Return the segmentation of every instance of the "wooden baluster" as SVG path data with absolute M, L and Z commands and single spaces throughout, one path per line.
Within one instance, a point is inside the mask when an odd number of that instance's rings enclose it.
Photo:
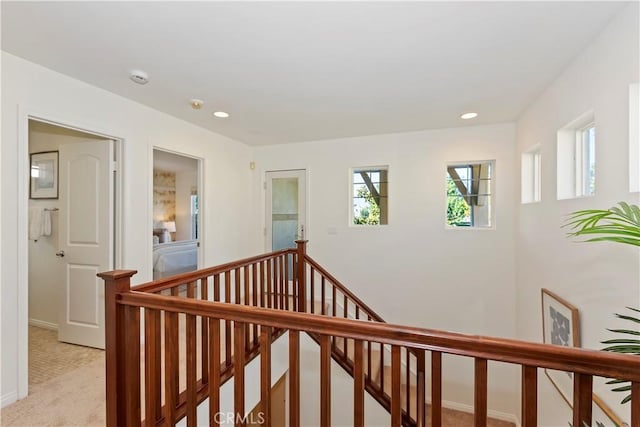
M 348 301 L 347 296 L 345 293 L 343 296 L 343 318 L 348 318 Z
M 330 337 L 326 335 L 320 335 L 320 366 L 321 386 L 320 397 L 321 403 L 320 407 L 321 417 L 320 423 L 321 427 L 330 427 L 331 423 L 331 352 Z
M 285 271 L 287 278 L 284 280 L 287 285 L 287 292 L 289 292 L 289 280 L 291 280 L 291 293 L 289 298 L 291 306 L 291 310 L 295 311 L 299 311 L 298 308 L 298 282 L 294 271 L 291 272 L 291 277 L 289 277 L 289 258 L 291 258 L 291 264 L 292 268 L 297 268 L 296 263 L 296 258 L 294 254 L 285 254 L 284 258 L 286 261 L 286 265 L 287 267 Z
M 322 315 L 326 315 L 326 294 L 325 289 L 326 291 L 325 277 L 321 275 L 321 313 Z
M 240 305 L 242 300 L 241 299 L 241 269 L 237 267 L 234 271 L 235 295 L 235 300 L 234 298 L 235 304 L 236 304 Z
M 297 250 L 296 254 L 297 258 L 297 282 L 298 294 L 298 311 L 303 312 L 307 312 L 306 279 L 306 250 L 307 240 L 296 240 Z M 314 302 L 313 295 L 313 270 L 311 270 L 311 278 L 312 284 L 310 305 L 313 307 Z M 311 312 L 313 312 L 313 308 L 311 308 Z
M 411 414 L 410 409 L 411 411 L 411 401 L 410 397 L 411 397 L 410 391 L 411 381 L 410 379 L 411 369 L 410 370 L 411 365 L 410 352 L 405 347 L 405 391 L 406 403 L 405 407 L 407 414 Z
M 220 300 L 220 275 L 216 273 L 213 277 L 213 301 L 219 302 Z
M 234 409 L 236 420 L 235 426 L 245 426 L 246 424 L 244 417 L 245 415 L 245 403 L 244 399 L 245 395 L 245 357 L 244 338 L 246 334 L 246 325 L 242 322 L 234 322 L 234 355 L 233 370 L 234 392 Z
M 487 360 L 482 358 L 475 358 L 475 372 L 474 395 L 474 427 L 485 427 L 487 423 Z
M 117 301 L 118 295 L 130 291 L 130 278 L 138 272 L 134 270 L 117 270 L 97 274 L 105 283 L 105 339 L 106 349 L 105 353 L 106 365 L 106 423 L 107 427 L 115 427 L 125 424 L 125 409 L 126 383 L 121 380 L 125 374 L 124 356 L 126 352 L 124 337 L 127 325 L 124 318 L 124 307 L 119 305 Z
M 432 427 L 441 427 L 442 423 L 442 353 L 437 351 L 431 351 L 431 386 L 432 392 L 431 415 Z
M 195 315 L 186 314 L 185 318 L 186 328 L 186 414 L 188 427 L 195 427 L 197 424 L 197 413 L 197 371 L 196 366 L 197 360 L 196 356 L 197 346 L 197 336 L 196 328 L 197 320 Z M 195 299 L 195 282 L 190 282 L 187 288 L 187 298 Z
M 372 342 L 368 340 L 367 345 L 367 375 L 368 381 L 373 382 L 374 380 L 372 377 Z
M 415 350 L 417 353 L 416 359 L 417 371 L 417 383 L 416 403 L 417 407 L 416 416 L 416 421 L 417 427 L 426 427 L 425 404 L 426 371 L 425 354 L 425 350 Z
M 360 318 L 360 309 L 359 305 L 356 304 L 355 307 L 355 319 L 359 320 Z
M 255 263 L 251 265 L 252 281 L 252 305 L 257 308 L 258 302 L 259 297 L 258 290 L 258 270 L 257 265 L 259 265 Z M 258 324 L 253 324 L 253 342 L 252 347 L 254 348 L 259 345 Z
M 336 286 L 332 284 L 332 303 L 333 307 L 332 312 L 333 317 L 336 317 L 337 309 L 337 297 Z
M 284 276 L 283 281 L 283 293 L 285 300 L 285 310 L 296 310 L 292 303 L 294 302 L 291 296 L 289 289 L 289 273 L 288 254 L 282 255 L 283 263 L 283 272 Z
M 250 280 L 249 267 L 247 264 L 243 269 L 243 284 L 244 284 L 243 288 L 244 296 L 244 305 L 249 306 L 251 298 L 250 297 L 250 286 L 249 282 Z M 245 330 L 245 335 L 244 339 L 245 345 L 245 351 L 248 352 L 250 348 L 252 325 L 248 323 L 248 327 Z
M 631 397 L 632 397 L 630 405 L 631 405 L 631 426 L 640 426 L 640 382 L 631 382 Z
M 209 328 L 209 350 L 210 354 L 209 365 L 210 376 L 209 387 L 209 423 L 211 426 L 220 425 L 220 420 L 218 415 L 220 411 L 220 387 L 221 365 L 220 360 L 221 356 L 220 345 L 221 340 L 220 333 L 220 327 L 221 319 L 208 318 Z
M 522 384 L 521 401 L 522 423 L 522 427 L 537 427 L 537 367 L 533 366 L 528 366 L 522 365 Z
M 179 346 L 178 313 L 166 312 L 164 314 L 165 337 L 164 342 L 165 364 L 165 396 L 164 415 L 165 423 L 174 424 L 176 421 L 176 411 L 179 382 L 178 384 L 179 367 L 178 350 Z
M 231 356 L 232 352 L 231 339 L 231 321 L 226 320 L 224 321 L 225 327 L 225 359 L 224 359 L 226 366 L 230 366 L 232 363 Z M 227 271 L 225 274 L 225 302 L 230 304 L 231 300 L 231 271 Z
M 155 425 L 162 415 L 161 408 L 161 395 L 160 391 L 161 383 L 161 366 L 160 362 L 161 358 L 160 319 L 160 311 L 152 309 L 145 308 L 145 408 L 145 425 Z
M 280 293 L 280 309 L 288 310 L 288 302 L 286 293 L 285 272 L 286 268 L 286 263 L 282 256 L 278 257 L 279 263 L 279 271 Z
M 315 272 L 313 267 L 310 267 L 310 304 L 310 311 L 312 314 L 315 313 Z M 306 299 L 305 302 L 306 304 Z
M 280 280 L 280 269 L 281 259 L 278 257 L 274 259 L 274 263 L 273 267 L 274 271 L 274 309 L 282 309 L 280 302 L 281 299 L 280 294 L 281 294 L 280 289 L 281 285 Z
M 385 353 L 384 344 L 380 342 L 380 361 L 379 376 L 380 382 L 379 380 L 380 390 L 384 392 L 384 365 L 385 367 L 384 358 L 384 351 Z
M 261 261 L 259 265 L 259 293 L 260 291 L 259 303 L 260 307 L 266 307 L 266 297 L 265 292 L 266 294 L 265 283 L 265 261 Z
M 261 386 L 261 409 L 263 421 L 263 427 L 271 427 L 271 354 L 272 332 L 271 327 L 261 326 L 260 342 Z
M 364 399 L 365 382 L 363 360 L 363 340 L 354 340 L 354 417 L 354 427 L 364 427 L 365 423 Z
M 267 308 L 272 308 L 273 306 L 273 275 L 272 271 L 273 259 L 268 259 L 266 267 L 267 267 L 267 271 L 266 275 L 267 279 Z
M 392 373 L 391 386 L 391 425 L 394 427 L 398 427 L 402 425 L 401 391 L 401 348 L 396 345 L 392 345 L 391 352 L 391 369 Z
M 592 389 L 593 377 L 587 374 L 573 373 L 574 377 L 573 386 L 573 425 L 575 426 L 592 425 Z
M 208 323 L 204 317 L 200 317 L 201 335 L 201 362 L 202 380 L 202 384 L 208 384 L 208 358 L 209 354 L 208 349 Z M 202 278 L 200 282 L 200 300 L 209 301 L 209 289 L 208 284 L 209 282 L 208 278 Z
M 289 330 L 289 391 L 290 395 L 289 416 L 289 427 L 300 427 L 300 407 L 301 403 L 300 398 L 300 368 L 299 331 L 295 330 Z
M 141 426 L 140 377 L 140 307 L 125 307 L 125 313 L 124 320 L 127 325 L 125 333 L 126 351 L 124 360 L 125 364 L 125 377 L 121 380 L 124 380 L 126 389 L 126 408 L 127 414 L 126 418 L 128 426 Z

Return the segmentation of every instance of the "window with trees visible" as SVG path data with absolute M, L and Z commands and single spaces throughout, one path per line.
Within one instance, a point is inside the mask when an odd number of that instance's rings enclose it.
M 493 161 L 476 162 L 448 165 L 446 177 L 447 193 L 447 203 L 446 222 L 447 226 L 456 228 L 461 227 L 491 227 L 493 221 L 492 217 L 493 167 Z
M 384 225 L 388 224 L 388 167 L 373 167 L 371 168 L 361 168 L 352 170 L 352 223 L 356 225 Z

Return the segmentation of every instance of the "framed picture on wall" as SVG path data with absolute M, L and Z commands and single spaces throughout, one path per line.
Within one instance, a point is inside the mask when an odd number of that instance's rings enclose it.
M 579 313 L 576 307 L 547 289 L 542 288 L 542 297 L 543 343 L 548 344 L 560 345 L 570 347 L 580 347 Z M 545 373 L 564 401 L 572 408 L 573 402 L 573 373 L 549 369 L 545 369 Z M 626 425 L 601 398 L 593 393 L 592 399 L 595 404 L 593 408 L 593 418 L 594 426 L 598 421 L 606 426 L 613 424 L 621 427 Z
M 58 151 L 49 151 L 47 152 L 32 153 L 30 156 L 30 199 L 58 199 Z

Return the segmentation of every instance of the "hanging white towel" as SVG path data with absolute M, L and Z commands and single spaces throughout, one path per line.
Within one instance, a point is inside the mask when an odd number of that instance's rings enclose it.
M 31 207 L 29 210 L 29 239 L 34 241 L 39 239 L 43 233 L 44 208 L 40 207 Z
M 42 223 L 42 235 L 45 236 L 50 236 L 51 234 L 51 226 L 52 228 L 51 219 L 51 211 L 46 209 L 43 210 Z

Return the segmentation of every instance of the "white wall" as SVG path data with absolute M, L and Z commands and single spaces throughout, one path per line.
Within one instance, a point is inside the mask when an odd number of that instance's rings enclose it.
M 43 236 L 36 241 L 30 240 L 28 244 L 29 254 L 29 322 L 42 327 L 57 328 L 59 315 L 60 299 L 63 285 L 64 265 L 55 254 L 59 249 L 58 235 L 59 227 L 58 221 L 59 215 L 57 211 L 51 212 L 52 228 L 50 236 Z M 58 151 L 61 145 L 72 143 L 79 143 L 102 138 L 91 138 L 87 135 L 62 128 L 52 128 L 48 125 L 31 121 L 29 128 L 29 152 L 33 153 L 45 151 Z M 60 207 L 58 199 L 29 199 L 29 207 L 36 206 L 52 209 Z
M 18 270 L 18 260 L 27 257 L 26 219 L 18 216 L 18 212 L 26 211 L 27 200 L 18 199 L 18 188 L 24 189 L 28 182 L 27 170 L 19 172 L 18 165 L 26 165 L 29 158 L 19 156 L 25 142 L 25 115 L 31 113 L 124 139 L 124 164 L 120 167 L 125 180 L 123 199 L 124 222 L 122 264 L 117 267 L 138 269 L 139 273 L 134 278 L 135 284 L 151 279 L 151 237 L 152 145 L 204 158 L 204 235 L 204 264 L 211 265 L 257 253 L 261 243 L 255 241 L 255 228 L 247 227 L 252 218 L 247 208 L 251 203 L 252 171 L 248 168 L 252 150 L 240 143 L 192 125 L 98 88 L 2 52 L 2 116 L 1 175 L 3 208 L 2 215 L 2 326 L 2 405 L 18 398 L 18 357 L 26 357 L 27 342 L 19 338 L 19 330 L 26 334 L 26 273 Z M 20 393 L 26 392 L 26 383 L 20 383 Z M 21 223 L 25 234 L 17 234 Z
M 548 288 L 568 300 L 580 310 L 583 347 L 598 349 L 604 346 L 599 342 L 612 336 L 604 329 L 624 325 L 613 318 L 613 313 L 620 312 L 627 306 L 640 306 L 640 266 L 637 249 L 608 243 L 578 244 L 567 238 L 561 226 L 568 213 L 581 209 L 608 208 L 620 201 L 639 203 L 639 193 L 629 193 L 628 174 L 629 85 L 640 80 L 639 57 L 639 10 L 636 2 L 623 10 L 604 31 L 539 97 L 521 116 L 517 124 L 517 139 L 519 154 L 540 143 L 542 151 L 542 202 L 520 205 L 517 209 L 517 284 L 518 337 L 541 342 L 540 288 Z M 588 110 L 594 110 L 596 125 L 596 194 L 592 197 L 564 200 L 556 200 L 556 133 L 559 128 Z M 565 425 L 569 418 L 569 409 L 559 397 L 544 375 L 540 375 L 542 393 L 539 402 L 541 425 Z M 609 392 L 608 387 L 599 382 L 594 387 L 597 393 L 628 421 L 629 407 L 621 408 L 618 404 L 622 395 Z
M 388 322 L 476 334 L 515 337 L 515 250 L 513 208 L 518 180 L 515 159 L 515 129 L 513 124 L 495 125 L 373 136 L 257 148 L 256 161 L 263 180 L 265 170 L 306 169 L 308 173 L 308 210 L 307 233 L 310 255 L 323 265 Z M 495 230 L 445 229 L 446 195 L 446 164 L 451 161 L 495 160 Z M 389 226 L 355 227 L 349 225 L 349 168 L 374 165 L 389 165 Z M 458 359 L 445 361 L 445 399 L 465 404 L 472 404 L 472 362 Z M 492 377 L 499 380 L 490 381 L 492 409 L 513 414 L 516 406 L 512 370 L 500 367 L 493 370 Z M 264 223 L 263 185 L 257 178 L 254 187 L 256 193 L 255 220 Z

